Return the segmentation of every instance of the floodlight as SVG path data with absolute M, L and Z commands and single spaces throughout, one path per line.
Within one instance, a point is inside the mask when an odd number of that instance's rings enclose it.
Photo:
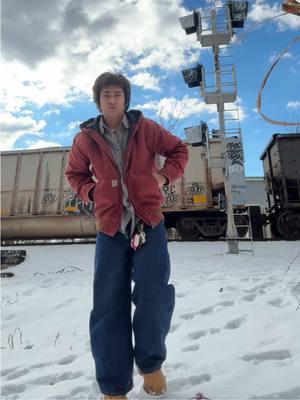
M 228 1 L 227 6 L 228 6 L 230 15 L 232 28 L 243 28 L 244 24 L 244 22 L 247 18 L 248 6 L 248 2 L 246 1 Z
M 186 16 L 179 18 L 180 23 L 182 27 L 185 31 L 187 35 L 198 32 L 197 31 L 197 28 L 199 24 L 199 16 L 197 11 L 193 11 L 193 14 L 190 14 Z
M 212 138 L 215 139 L 220 138 L 220 130 L 216 129 L 212 129 Z
M 187 142 L 193 146 L 194 147 L 200 146 L 204 146 L 206 143 L 206 138 L 208 133 L 208 129 L 207 124 L 203 121 L 201 121 L 199 126 L 184 128 L 184 131 L 187 138 Z
M 200 63 L 197 67 L 185 70 L 182 71 L 183 77 L 186 84 L 191 88 L 199 86 L 202 81 L 202 66 Z

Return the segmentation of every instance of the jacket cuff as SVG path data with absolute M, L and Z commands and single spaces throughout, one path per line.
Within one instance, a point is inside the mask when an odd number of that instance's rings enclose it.
M 161 173 L 160 171 L 157 171 L 157 174 L 162 176 L 166 178 L 166 182 L 162 185 L 165 186 L 167 186 L 168 185 L 170 180 L 169 180 L 168 176 L 164 173 Z
M 172 183 L 178 179 L 181 175 L 179 177 L 178 174 L 174 175 L 175 174 L 170 174 L 167 168 L 163 167 L 162 169 L 157 172 L 157 173 L 166 177 L 167 179 L 167 183 L 164 185 L 170 185 L 168 184 Z

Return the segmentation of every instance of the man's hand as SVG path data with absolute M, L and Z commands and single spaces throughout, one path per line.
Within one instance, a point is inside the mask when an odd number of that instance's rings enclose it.
M 169 181 L 168 180 L 165 176 L 164 176 L 160 174 L 156 173 L 153 174 L 153 175 L 157 181 L 159 188 L 160 188 Z

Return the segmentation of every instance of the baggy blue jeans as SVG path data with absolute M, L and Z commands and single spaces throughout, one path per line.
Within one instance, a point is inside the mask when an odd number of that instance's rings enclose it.
M 133 388 L 133 365 L 134 361 L 142 373 L 149 373 L 159 369 L 166 358 L 166 351 L 165 340 L 169 330 L 175 302 L 175 290 L 172 284 L 168 284 L 170 273 L 170 261 L 167 246 L 166 231 L 163 221 L 154 228 L 145 225 L 146 243 L 135 252 L 130 246 L 130 240 L 119 232 L 113 237 L 101 233 L 97 233 L 93 295 L 93 308 L 90 315 L 90 334 L 92 354 L 95 361 L 96 373 L 96 378 L 102 393 L 108 395 L 125 395 Z M 135 307 L 132 320 L 131 311 L 132 301 Z M 131 338 L 134 333 L 134 346 Z M 134 281 L 134 287 L 132 292 L 131 285 Z

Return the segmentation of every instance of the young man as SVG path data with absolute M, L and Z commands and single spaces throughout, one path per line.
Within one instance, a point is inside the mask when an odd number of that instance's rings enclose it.
M 183 174 L 188 158 L 187 146 L 178 138 L 150 119 L 144 118 L 141 112 L 136 110 L 127 111 L 130 103 L 130 83 L 123 75 L 106 72 L 97 78 L 93 87 L 93 98 L 101 114 L 81 124 L 81 131 L 74 139 L 66 171 L 66 175 L 71 187 L 85 203 L 94 201 L 97 233 L 93 295 L 93 307 L 90 317 L 90 333 L 92 353 L 95 361 L 97 381 L 105 399 L 124 399 L 133 386 L 133 361 L 144 379 L 144 391 L 155 397 L 164 394 L 167 388 L 165 378 L 160 368 L 166 358 L 165 340 L 169 330 L 175 299 L 174 287 L 168 283 L 170 272 L 170 264 L 165 231 L 161 209 L 162 202 L 161 187 L 176 180 Z M 156 153 L 166 157 L 164 165 L 160 170 L 156 169 L 155 159 Z M 131 315 L 132 301 L 136 305 L 132 321 Z M 134 334 L 134 347 L 132 341 L 132 330 Z M 132 280 L 134 284 L 133 292 L 131 288 Z

